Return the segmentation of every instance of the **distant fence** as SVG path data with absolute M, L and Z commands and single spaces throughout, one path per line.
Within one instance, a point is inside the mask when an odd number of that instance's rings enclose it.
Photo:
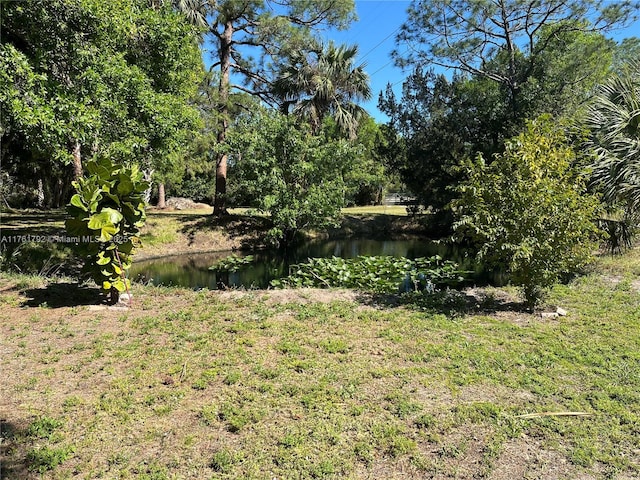
M 414 203 L 416 199 L 412 195 L 404 193 L 392 193 L 387 195 L 383 198 L 382 205 L 410 205 Z

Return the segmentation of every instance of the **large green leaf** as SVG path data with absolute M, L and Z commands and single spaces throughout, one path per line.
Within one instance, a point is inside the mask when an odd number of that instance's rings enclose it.
M 121 173 L 119 176 L 119 182 L 117 185 L 117 191 L 120 196 L 125 196 L 129 194 L 134 191 L 134 185 L 131 181 L 126 175 Z
M 106 226 L 115 226 L 123 219 L 123 215 L 118 211 L 114 209 L 110 208 L 105 208 L 99 213 L 97 213 L 91 216 L 88 225 L 89 229 L 98 230 Z
M 111 240 L 114 235 L 120 230 L 118 225 L 123 218 L 122 214 L 116 210 L 111 208 L 105 208 L 99 213 L 92 215 L 88 223 L 88 227 L 99 232 L 98 239 L 99 241 L 104 242 Z
M 82 200 L 82 197 L 78 194 L 74 194 L 70 200 L 70 204 L 87 212 L 87 208 Z
M 100 234 L 98 238 L 99 242 L 106 242 L 110 241 L 113 237 L 113 236 L 119 232 L 119 229 L 117 227 L 110 225 L 104 225 L 100 230 Z
M 96 260 L 96 264 L 101 266 L 109 264 L 112 260 L 112 258 L 106 256 L 105 257 L 103 252 L 100 252 L 98 255 L 98 259 Z
M 127 255 L 131 254 L 132 250 L 133 250 L 134 246 L 133 242 L 131 240 L 127 240 L 127 241 L 123 243 L 118 246 L 118 251 L 123 253 Z
M 118 195 L 113 194 L 109 192 L 104 192 L 104 196 L 107 198 L 111 199 L 117 206 L 120 206 L 121 205 L 121 201 Z

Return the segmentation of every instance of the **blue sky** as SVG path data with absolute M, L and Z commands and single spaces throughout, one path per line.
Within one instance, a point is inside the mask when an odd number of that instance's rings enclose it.
M 356 0 L 356 9 L 359 20 L 353 23 L 347 31 L 336 31 L 324 32 L 322 36 L 327 40 L 332 40 L 338 43 L 359 44 L 359 63 L 366 62 L 366 70 L 370 77 L 373 97 L 370 101 L 362 105 L 378 122 L 385 122 L 387 117 L 377 109 L 377 105 L 379 93 L 386 88 L 387 83 L 392 83 L 397 94 L 401 92 L 402 83 L 406 75 L 403 71 L 394 65 L 389 53 L 396 47 L 395 37 L 406 18 L 406 12 L 411 0 Z M 634 36 L 640 36 L 640 21 L 637 21 L 628 27 L 615 33 L 612 37 L 618 39 Z M 403 49 L 399 47 L 401 54 Z
M 402 70 L 395 66 L 390 56 L 391 51 L 396 47 L 395 37 L 406 18 L 406 12 L 411 0 L 356 0 L 356 10 L 358 17 L 358 21 L 353 23 L 348 30 L 324 32 L 322 36 L 327 40 L 332 40 L 337 43 L 358 44 L 359 48 L 359 55 L 358 64 L 364 62 L 370 78 L 373 95 L 371 100 L 362 105 L 376 120 L 383 122 L 388 118 L 377 109 L 379 93 L 386 89 L 387 83 L 393 83 L 395 92 L 400 92 L 405 75 Z

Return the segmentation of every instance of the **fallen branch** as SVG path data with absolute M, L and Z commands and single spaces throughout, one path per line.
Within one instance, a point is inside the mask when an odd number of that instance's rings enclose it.
M 515 416 L 515 418 L 528 419 L 538 418 L 542 417 L 559 416 L 589 416 L 593 415 L 592 413 L 582 412 L 569 412 L 561 411 L 559 412 L 546 412 L 534 413 L 519 415 Z

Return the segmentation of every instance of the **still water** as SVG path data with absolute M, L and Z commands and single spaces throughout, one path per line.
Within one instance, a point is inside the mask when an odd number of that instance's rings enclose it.
M 312 257 L 332 257 L 352 258 L 362 255 L 381 255 L 412 258 L 440 255 L 444 259 L 452 260 L 458 263 L 461 269 L 471 271 L 467 276 L 470 284 L 498 284 L 503 283 L 502 275 L 487 271 L 475 263 L 470 255 L 458 246 L 419 239 L 387 240 L 355 239 L 321 240 L 307 242 L 285 253 L 281 251 L 264 251 L 249 253 L 234 252 L 230 251 L 200 254 L 184 254 L 137 262 L 132 265 L 130 272 L 131 277 L 134 281 L 147 282 L 157 285 L 215 289 L 230 287 L 267 288 L 272 280 L 288 275 L 290 265 L 301 263 Z M 208 267 L 233 253 L 242 256 L 251 254 L 254 258 L 250 264 L 242 265 L 237 272 L 220 272 L 210 271 Z

